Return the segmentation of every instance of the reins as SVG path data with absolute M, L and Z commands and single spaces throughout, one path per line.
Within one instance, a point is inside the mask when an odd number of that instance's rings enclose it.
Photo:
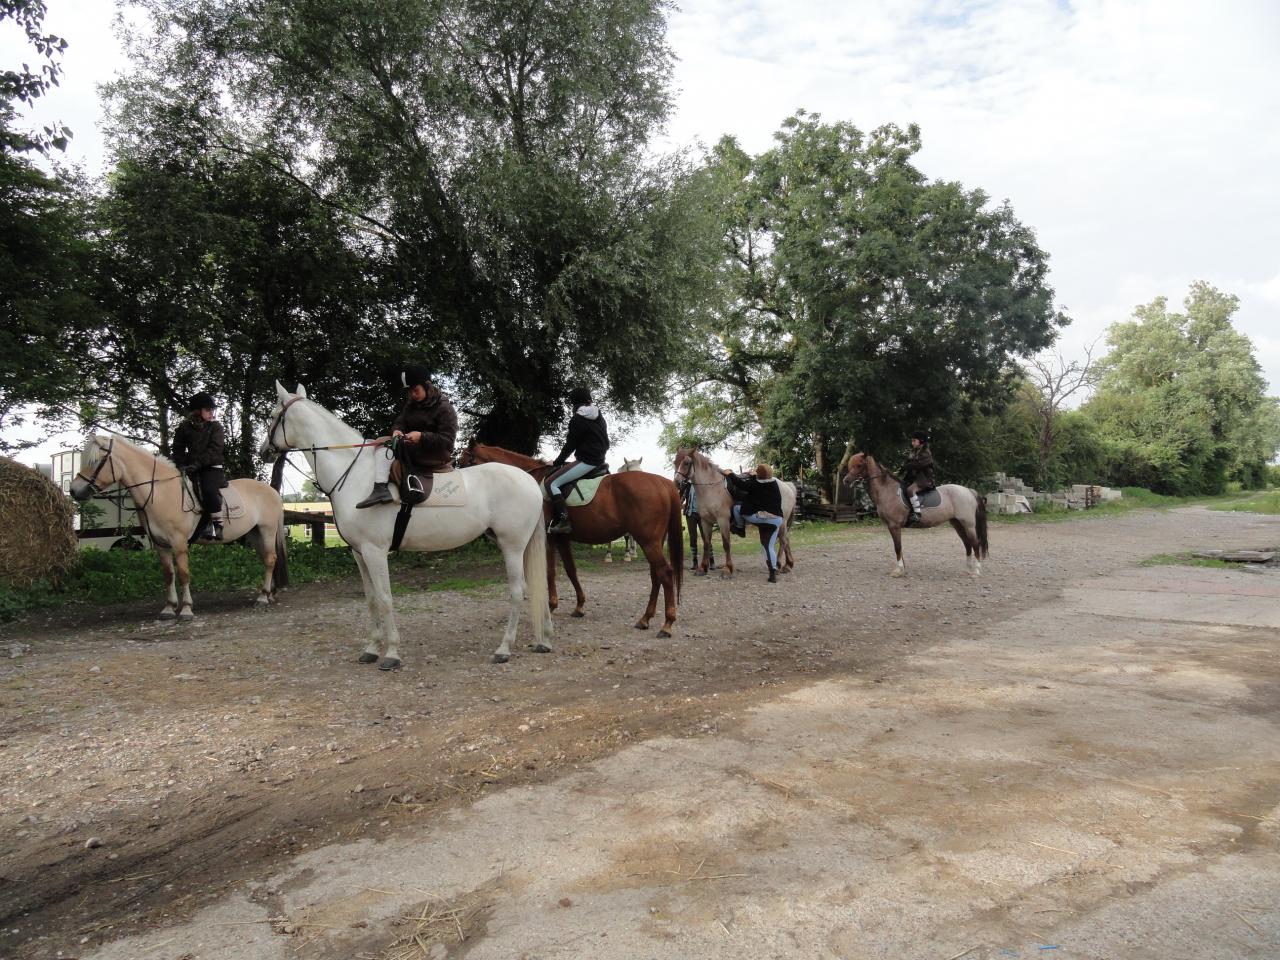
M 357 453 L 330 489 L 326 491 L 319 481 L 317 468 L 313 479 L 317 488 L 332 500 L 333 494 L 341 490 L 360 457 L 364 448 L 386 446 L 387 444 L 379 440 L 356 443 L 299 447 L 291 445 L 288 440 L 286 423 L 288 410 L 294 403 L 305 398 L 295 395 L 282 405 L 281 410 L 268 430 L 268 442 L 275 446 L 274 435 L 278 428 L 281 432 L 284 445 L 280 452 L 288 463 L 287 453 L 292 451 L 316 453 L 314 452 L 356 449 Z

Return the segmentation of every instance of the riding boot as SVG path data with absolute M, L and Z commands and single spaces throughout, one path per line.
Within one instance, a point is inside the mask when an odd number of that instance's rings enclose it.
M 570 534 L 572 529 L 564 496 L 551 496 L 552 520 L 547 529 L 548 534 L 555 535 Z
M 699 565 L 699 561 L 698 552 L 694 549 L 691 553 L 691 564 L 690 569 L 693 570 L 697 569 Z
M 387 482 L 375 482 L 370 495 L 356 505 L 356 509 L 362 509 L 377 505 L 393 502 L 393 498 L 389 491 Z
M 776 583 L 777 581 L 776 570 L 772 567 L 770 567 L 767 582 L 772 583 Z

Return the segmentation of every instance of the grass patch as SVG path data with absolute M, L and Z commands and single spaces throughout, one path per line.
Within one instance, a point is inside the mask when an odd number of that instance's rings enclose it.
M 1213 505 L 1211 509 L 1217 510 L 1239 512 L 1249 512 L 1263 514 L 1280 514 L 1280 490 L 1271 490 L 1263 493 L 1250 495 L 1245 499 L 1227 503 Z
M 1158 554 L 1141 561 L 1140 566 L 1161 566 L 1170 565 L 1217 568 L 1226 569 L 1240 566 L 1236 564 L 1230 564 L 1220 559 L 1196 557 L 1189 552 L 1170 554 Z

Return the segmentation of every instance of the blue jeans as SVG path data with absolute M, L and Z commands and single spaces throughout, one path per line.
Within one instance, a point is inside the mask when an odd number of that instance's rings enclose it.
M 561 491 L 561 486 L 566 485 L 584 476 L 599 466 L 579 461 L 571 464 L 548 482 L 548 488 L 551 494 L 556 497 L 562 496 Z
M 750 523 L 761 527 L 769 526 L 773 528 L 766 543 L 769 560 L 770 569 L 777 570 L 778 564 L 777 543 L 783 521 L 782 517 L 772 516 L 764 516 L 760 514 L 742 515 L 742 504 L 735 502 L 732 509 L 735 519 L 740 522 Z

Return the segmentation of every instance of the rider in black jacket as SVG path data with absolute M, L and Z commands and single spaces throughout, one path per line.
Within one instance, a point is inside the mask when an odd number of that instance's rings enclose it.
M 188 403 L 189 416 L 175 430 L 172 446 L 174 463 L 188 475 L 197 489 L 207 518 L 198 535 L 198 539 L 221 540 L 222 526 L 220 515 L 223 506 L 221 489 L 227 486 L 224 469 L 224 453 L 225 437 L 224 428 L 214 417 L 214 399 L 208 392 L 200 392 L 191 397 Z
M 584 476 L 605 464 L 610 443 L 605 419 L 598 406 L 594 405 L 589 390 L 580 387 L 571 390 L 569 400 L 574 412 L 570 419 L 565 444 L 554 462 L 557 471 L 550 475 L 547 485 L 551 500 L 553 517 L 547 533 L 566 534 L 573 532 L 562 488 L 569 483 Z M 577 459 L 565 466 L 571 456 Z

